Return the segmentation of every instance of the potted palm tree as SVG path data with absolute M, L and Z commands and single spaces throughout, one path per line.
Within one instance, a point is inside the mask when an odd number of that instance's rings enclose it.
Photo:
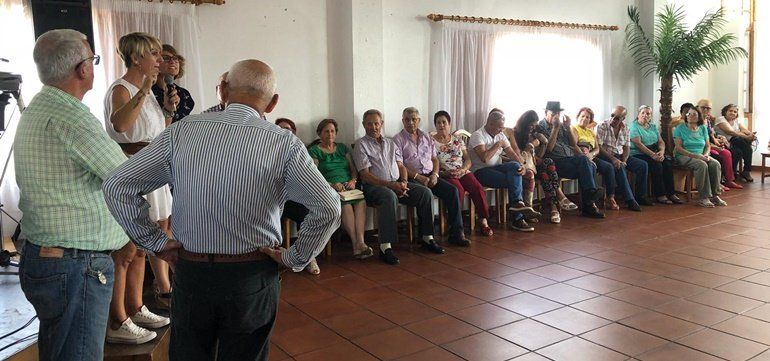
M 627 12 L 631 21 L 625 29 L 628 48 L 636 64 L 640 67 L 644 77 L 655 74 L 660 78 L 660 94 L 661 134 L 668 134 L 668 129 L 671 119 L 674 82 L 688 81 L 701 71 L 734 61 L 738 58 L 747 56 L 747 52 L 742 48 L 733 45 L 737 37 L 731 33 L 722 34 L 722 30 L 726 22 L 723 9 L 707 13 L 691 30 L 685 25 L 685 14 L 683 8 L 668 4 L 655 16 L 654 35 L 652 39 L 645 32 L 640 23 L 640 14 L 636 6 L 629 6 Z M 664 136 L 667 142 L 668 137 Z

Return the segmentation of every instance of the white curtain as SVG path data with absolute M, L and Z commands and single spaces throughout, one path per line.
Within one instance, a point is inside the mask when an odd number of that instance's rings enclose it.
M 757 131 L 759 142 L 757 150 L 754 154 L 753 164 L 757 165 L 761 163 L 761 153 L 770 151 L 770 107 L 767 100 L 770 99 L 770 83 L 766 80 L 770 79 L 770 69 L 765 65 L 761 65 L 770 63 L 770 5 L 766 2 L 757 2 L 756 8 L 754 56 L 753 123 L 753 130 Z
M 42 86 L 38 79 L 37 71 L 32 58 L 32 52 L 35 39 L 29 0 L 0 0 L 0 33 L 3 38 L 0 42 L 0 58 L 8 59 L 8 62 L 0 62 L 0 71 L 10 72 L 21 75 L 23 82 L 21 88 L 22 99 L 28 102 L 39 91 Z M 20 116 L 20 111 L 12 98 L 11 103 L 6 107 L 5 116 L 5 122 L 8 128 L 0 137 L 0 175 L 5 170 L 5 174 L 0 183 L 0 203 L 3 204 L 3 209 L 17 219 L 21 218 L 21 213 L 18 208 L 19 191 L 15 178 L 13 159 L 11 152 L 16 129 Z M 2 236 L 6 237 L 11 235 L 17 224 L 4 214 L 0 218 L 2 222 Z
M 595 111 L 598 120 L 603 118 L 610 106 L 612 98 L 612 40 L 609 32 L 554 28 L 545 28 L 440 22 L 433 31 L 434 47 L 432 52 L 431 71 L 430 104 L 433 110 L 445 109 L 457 119 L 454 126 L 472 131 L 484 125 L 487 112 L 494 107 L 504 110 L 507 115 L 506 126 L 513 126 L 516 120 L 524 111 L 532 109 L 542 115 L 547 100 L 560 100 L 565 113 L 573 117 L 580 107 L 589 106 Z
M 471 24 L 451 22 L 439 22 L 433 24 L 432 43 L 429 96 L 430 114 L 439 110 L 447 110 L 452 117 L 452 129 L 465 129 L 472 132 L 484 124 L 491 102 L 492 76 L 492 63 L 494 55 L 494 44 L 499 31 L 494 27 L 483 24 Z
M 125 67 L 116 51 L 119 37 L 132 32 L 146 32 L 159 38 L 162 43 L 174 46 L 185 59 L 185 75 L 177 81 L 179 85 L 189 90 L 196 104 L 194 113 L 207 108 L 208 104 L 203 93 L 199 48 L 199 31 L 195 6 L 190 4 L 128 0 L 92 0 L 92 11 L 96 52 L 102 56 L 102 74 L 97 74 L 93 93 L 103 97 L 108 86 L 116 79 L 125 73 Z M 98 109 L 92 108 L 93 113 L 99 117 L 103 118 L 103 107 L 100 103 Z

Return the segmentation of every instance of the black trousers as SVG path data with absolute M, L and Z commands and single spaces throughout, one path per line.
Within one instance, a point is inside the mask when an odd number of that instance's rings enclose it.
M 743 160 L 743 170 L 751 172 L 752 168 L 752 157 L 753 149 L 750 142 L 743 138 L 739 137 L 732 137 L 729 142 L 730 142 L 730 149 L 732 153 L 733 163 L 733 171 L 737 172 L 738 168 L 738 164 L 740 160 Z
M 248 360 L 268 360 L 269 340 L 276 317 L 280 288 L 278 265 L 270 259 L 258 261 L 235 263 L 222 263 L 190 262 L 181 259 L 177 262 L 173 288 L 173 300 L 171 314 L 171 335 L 169 351 L 170 361 Z
M 673 164 L 671 160 L 665 158 L 663 162 L 654 161 L 652 158 L 645 154 L 638 154 L 633 156 L 644 161 L 647 163 L 650 176 L 650 181 L 652 185 L 654 197 L 669 196 L 674 195 L 675 193 L 673 177 Z

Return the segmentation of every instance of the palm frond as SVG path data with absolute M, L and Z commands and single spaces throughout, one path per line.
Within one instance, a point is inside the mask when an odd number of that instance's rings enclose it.
M 631 22 L 626 26 L 626 41 L 632 57 L 642 72 L 644 78 L 657 71 L 657 58 L 650 40 L 642 27 L 640 21 L 640 15 L 637 7 L 633 6 L 629 6 L 627 10 L 629 18 L 631 18 Z

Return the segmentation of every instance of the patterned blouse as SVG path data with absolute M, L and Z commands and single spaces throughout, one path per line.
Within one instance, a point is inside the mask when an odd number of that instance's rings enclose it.
M 466 146 L 462 139 L 452 134 L 449 143 L 443 144 L 438 142 L 434 142 L 441 171 L 461 169 L 463 165 L 463 153 L 466 149 Z
M 176 85 L 177 93 L 180 99 L 180 101 L 178 105 L 175 113 L 172 119 L 172 123 L 176 122 L 180 120 L 189 115 L 192 111 L 194 107 L 195 103 L 188 90 L 180 86 Z M 152 91 L 161 107 L 163 106 L 164 102 L 163 103 L 164 91 L 156 84 L 152 86 Z

